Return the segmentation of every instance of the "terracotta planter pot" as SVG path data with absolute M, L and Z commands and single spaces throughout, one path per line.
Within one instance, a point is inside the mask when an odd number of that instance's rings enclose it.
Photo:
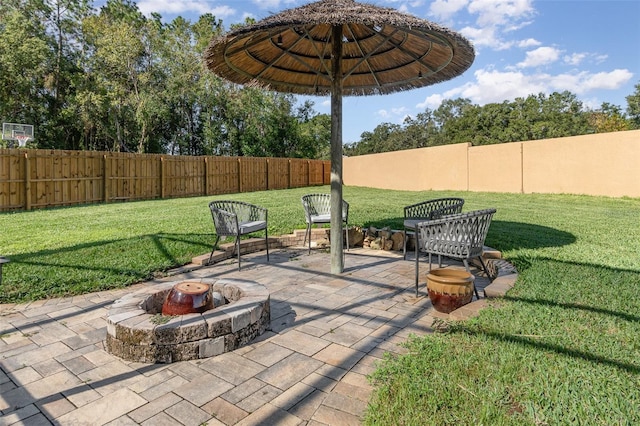
M 185 281 L 175 285 L 168 293 L 162 307 L 162 315 L 181 315 L 191 313 L 202 313 L 214 307 L 211 293 L 209 285 L 195 281 Z
M 474 288 L 474 276 L 465 270 L 441 268 L 439 269 L 434 269 L 427 274 L 427 290 L 434 309 L 440 312 L 449 313 L 468 303 L 472 300 Z

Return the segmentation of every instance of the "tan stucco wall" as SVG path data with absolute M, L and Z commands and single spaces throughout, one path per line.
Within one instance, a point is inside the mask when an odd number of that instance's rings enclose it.
M 640 197 L 640 131 L 628 131 L 612 133 L 533 141 L 523 144 L 523 188 L 525 193 L 564 193 L 598 195 L 617 197 L 625 196 Z
M 422 166 L 421 162 L 426 153 L 421 149 L 408 150 L 343 158 L 343 184 L 350 186 L 361 186 L 386 189 L 419 191 L 423 189 L 420 180 Z
M 445 189 L 466 190 L 468 177 L 467 156 L 468 144 L 457 144 L 428 148 L 416 149 L 343 158 L 343 181 L 345 185 L 370 187 L 386 189 L 419 191 L 424 190 L 441 190 Z
M 522 167 L 521 154 L 523 142 L 511 143 L 472 147 L 469 148 L 469 191 L 482 192 L 488 191 L 497 192 L 518 193 L 522 192 Z
M 474 147 L 469 144 L 459 144 L 344 158 L 343 163 L 343 180 L 345 185 L 400 190 L 467 190 L 479 192 L 569 193 L 618 197 L 640 197 L 640 130 Z
M 423 162 L 424 166 L 425 180 L 424 178 L 422 190 L 466 190 L 468 185 L 468 151 L 470 144 L 459 144 L 439 146 L 425 149 Z

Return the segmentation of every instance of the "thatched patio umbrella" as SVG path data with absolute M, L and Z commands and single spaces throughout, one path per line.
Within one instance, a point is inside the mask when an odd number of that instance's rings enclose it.
M 454 78 L 468 69 L 476 56 L 471 43 L 459 34 L 430 22 L 395 10 L 349 0 L 322 0 L 273 15 L 254 24 L 242 27 L 212 40 L 205 54 L 205 60 L 209 69 L 223 78 L 239 84 L 258 84 L 270 90 L 306 95 L 331 96 L 331 273 L 338 274 L 344 270 L 342 228 L 342 96 L 385 94 L 427 86 Z

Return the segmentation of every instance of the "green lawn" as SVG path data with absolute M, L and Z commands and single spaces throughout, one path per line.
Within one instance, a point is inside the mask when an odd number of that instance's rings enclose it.
M 449 327 L 448 331 L 410 340 L 409 355 L 386 359 L 372 379 L 376 387 L 366 418 L 366 424 L 395 425 L 456 424 L 475 425 L 640 424 L 640 200 L 564 195 L 474 193 L 460 192 L 407 192 L 344 187 L 344 198 L 350 202 L 350 225 L 401 227 L 403 205 L 443 196 L 462 196 L 466 201 L 464 211 L 490 207 L 498 208 L 486 242 L 499 250 L 518 268 L 519 278 L 514 289 L 493 309 L 484 310 L 477 319 Z M 0 303 L 19 302 L 48 297 L 59 297 L 124 286 L 159 275 L 170 268 L 190 262 L 191 257 L 209 252 L 215 237 L 207 204 L 214 196 L 78 207 L 0 214 L 0 254 L 12 259 L 4 268 Z M 269 235 L 278 235 L 305 228 L 300 196 L 309 192 L 329 192 L 328 186 L 219 196 L 259 204 L 269 209 Z

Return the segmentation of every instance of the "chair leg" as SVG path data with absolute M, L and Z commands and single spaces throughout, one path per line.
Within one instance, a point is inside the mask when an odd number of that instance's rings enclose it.
M 476 296 L 477 301 L 478 300 L 480 299 L 479 294 L 477 288 L 475 284 L 475 279 L 473 284 L 474 290 L 474 292 Z M 467 272 L 471 273 L 467 259 L 463 259 L 463 262 Z
M 416 238 L 415 245 L 415 280 L 416 294 L 416 298 L 418 295 L 419 273 L 419 248 L 418 250 L 419 244 L 418 233 L 416 229 L 415 236 L 415 240 Z
M 492 282 L 494 279 L 490 273 L 487 266 L 486 265 L 482 258 L 482 256 L 478 256 L 478 258 L 485 273 L 490 282 Z
M 349 236 L 348 234 L 349 230 L 348 225 L 345 221 L 345 237 L 346 239 L 347 251 L 349 251 Z
M 308 253 L 310 256 L 311 250 L 311 224 L 309 224 L 308 227 Z
M 266 247 L 267 257 L 267 261 L 269 261 L 269 247 L 268 232 L 266 228 L 265 229 L 265 239 Z
M 403 231 L 404 238 L 403 241 L 403 259 L 406 260 L 406 254 L 407 242 L 407 238 L 406 227 Z
M 207 264 L 210 264 L 211 262 L 212 257 L 215 250 L 219 241 L 220 237 L 218 234 L 215 242 L 214 242 L 212 250 Z
M 418 290 L 419 272 L 419 265 L 418 258 L 416 255 L 415 262 L 415 281 L 416 297 L 418 297 Z
M 240 272 L 240 261 L 241 263 L 240 256 L 240 236 L 239 234 L 236 238 L 236 245 L 238 261 L 238 269 Z

